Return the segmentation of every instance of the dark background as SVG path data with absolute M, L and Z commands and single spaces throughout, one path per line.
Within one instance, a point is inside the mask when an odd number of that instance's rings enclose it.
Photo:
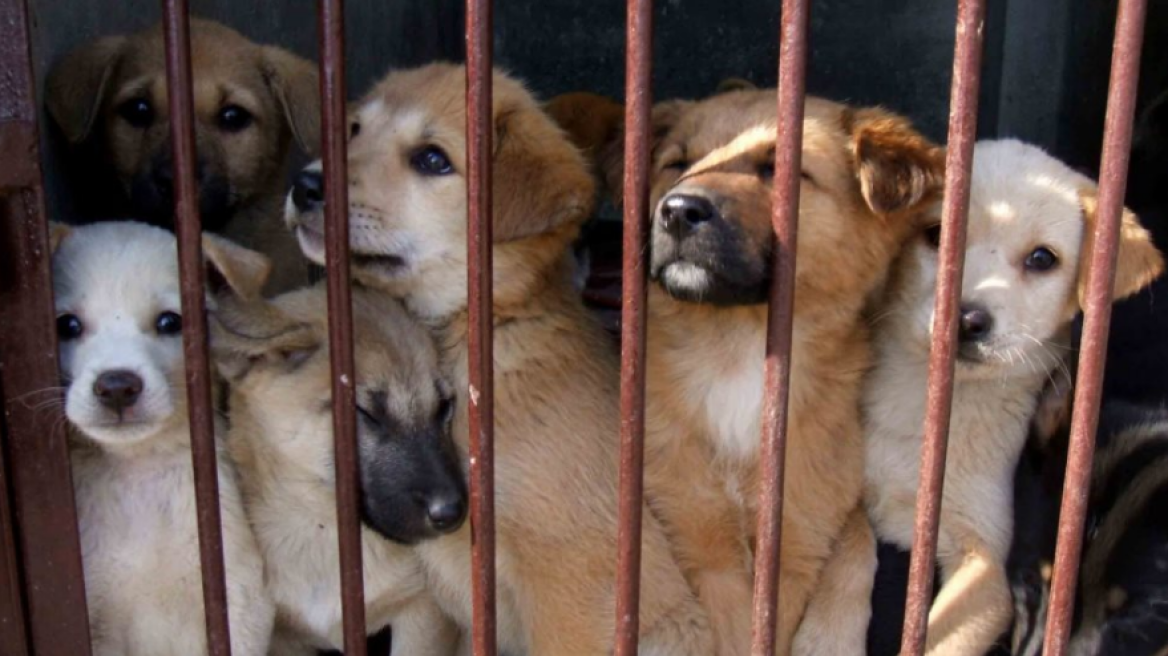
M 1042 145 L 1075 166 L 1092 173 L 1098 162 L 1116 0 L 989 0 L 979 124 L 980 136 L 1014 136 Z M 910 116 L 934 139 L 944 141 L 954 30 L 955 0 L 814 0 L 812 4 L 808 88 L 811 93 L 862 104 L 881 104 Z M 495 61 L 524 80 L 544 99 L 568 90 L 590 90 L 617 97 L 623 95 L 625 3 L 621 0 L 496 0 L 495 5 Z M 659 98 L 705 96 L 726 76 L 744 77 L 764 86 L 775 84 L 779 0 L 656 0 L 654 22 L 654 97 Z M 347 4 L 349 87 L 355 97 L 392 67 L 411 66 L 435 59 L 462 59 L 463 2 L 448 0 L 350 0 Z M 139 29 L 160 19 L 159 0 L 31 0 L 36 66 L 42 79 L 52 62 L 70 48 L 103 35 Z M 281 45 L 314 59 L 316 54 L 316 3 L 309 0 L 191 0 L 194 13 L 224 22 L 258 41 Z M 1141 107 L 1168 85 L 1168 2 L 1151 4 L 1141 87 Z M 68 193 L 56 173 L 61 152 L 52 130 L 46 129 L 50 202 L 55 219 L 71 219 Z

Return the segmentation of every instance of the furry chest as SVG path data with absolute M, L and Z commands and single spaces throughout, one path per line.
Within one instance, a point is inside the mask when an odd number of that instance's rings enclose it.
M 753 460 L 757 454 L 759 446 L 764 385 L 764 370 L 762 357 L 739 357 L 736 361 L 701 382 L 704 388 L 698 392 L 701 413 L 716 451 L 721 455 L 735 461 Z

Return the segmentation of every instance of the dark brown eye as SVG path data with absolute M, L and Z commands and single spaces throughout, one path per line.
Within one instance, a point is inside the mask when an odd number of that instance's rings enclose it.
M 758 173 L 759 177 L 767 179 L 772 179 L 775 172 L 775 168 L 773 159 L 769 159 L 758 166 Z
M 250 126 L 253 122 L 253 115 L 245 109 L 237 105 L 227 105 L 221 109 L 217 119 L 219 128 L 227 132 L 238 132 L 243 130 Z
M 156 320 L 155 327 L 156 331 L 159 335 L 168 336 L 180 334 L 182 331 L 182 316 L 174 312 L 166 311 L 159 314 Z
M 939 248 L 941 237 L 941 224 L 936 224 L 926 228 L 923 234 L 927 243 L 934 249 Z
M 57 318 L 56 324 L 59 341 L 67 341 L 79 338 L 84 333 L 84 327 L 82 322 L 76 315 L 70 314 L 63 314 Z
M 453 420 L 455 405 L 453 397 L 442 397 L 439 402 L 436 415 L 442 424 L 448 424 Z
M 454 172 L 453 166 L 446 154 L 439 148 L 433 145 L 429 145 L 421 148 L 413 153 L 410 158 L 410 165 L 415 171 L 428 176 L 444 176 Z
M 1037 272 L 1044 272 L 1054 268 L 1058 262 L 1058 258 L 1048 247 L 1038 247 L 1029 254 L 1024 261 L 1024 265 L 1027 270 Z
M 349 138 L 351 140 L 360 134 L 361 130 L 361 125 L 359 122 L 355 121 L 350 124 Z
M 677 159 L 662 166 L 662 170 L 673 170 L 679 172 L 683 172 L 691 166 L 691 162 L 684 159 Z
M 143 98 L 134 98 L 124 102 L 118 107 L 117 112 L 121 118 L 135 128 L 144 129 L 150 127 L 154 120 L 154 111 L 149 101 Z

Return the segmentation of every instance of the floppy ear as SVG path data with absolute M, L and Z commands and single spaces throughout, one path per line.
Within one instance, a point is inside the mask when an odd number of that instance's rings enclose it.
M 268 85 L 284 113 L 290 129 L 302 151 L 314 158 L 320 151 L 320 111 L 318 71 L 314 64 L 287 51 L 273 46 L 264 46 L 262 50 L 262 69 Z
M 603 147 L 616 138 L 623 122 L 624 109 L 621 104 L 607 97 L 587 92 L 572 92 L 559 95 L 548 101 L 544 108 L 548 115 L 567 133 L 573 144 L 593 160 Z
M 45 95 L 48 112 L 69 142 L 74 144 L 84 141 L 91 133 L 104 100 L 112 91 L 112 78 L 129 39 L 123 36 L 112 36 L 103 38 L 73 50 L 53 66 L 47 78 Z
M 749 90 L 757 90 L 758 86 L 744 78 L 732 77 L 723 80 L 718 84 L 713 95 L 718 95 L 729 92 Z
M 873 212 L 879 215 L 891 215 L 910 210 L 941 192 L 944 178 L 944 155 L 942 150 L 916 131 L 908 120 L 878 108 L 845 110 L 843 122 L 850 134 L 853 162 L 862 197 Z
M 1119 300 L 1137 292 L 1159 276 L 1164 271 L 1164 259 L 1151 240 L 1151 234 L 1139 222 L 1138 217 L 1130 210 L 1124 207 L 1120 227 L 1113 299 Z M 1079 271 L 1079 297 L 1081 308 L 1085 303 L 1088 271 L 1094 244 L 1098 200 L 1096 189 L 1090 188 L 1079 191 L 1079 195 L 1085 221 Z
M 568 140 L 550 118 L 532 103 L 521 103 L 511 108 L 503 109 L 496 113 L 493 176 L 494 242 L 506 242 L 548 232 L 566 223 L 582 223 L 593 209 L 595 184 L 580 153 Z
M 62 242 L 73 230 L 72 226 L 56 222 L 49 222 L 49 239 L 50 253 L 55 254 Z
M 322 336 L 311 325 L 297 321 L 266 300 L 244 301 L 228 298 L 208 315 L 211 337 L 210 344 L 217 368 L 227 380 L 238 381 L 256 366 L 269 365 L 284 367 L 290 371 L 302 364 L 322 347 Z
M 202 248 L 207 267 L 207 283 L 210 290 L 217 293 L 226 289 L 241 299 L 258 299 L 271 270 L 271 263 L 267 257 L 257 252 L 245 248 L 217 235 L 205 233 L 202 238 Z
M 619 206 L 623 202 L 624 148 L 624 132 L 622 121 L 621 129 L 617 131 L 616 136 L 602 149 L 599 160 L 599 164 L 605 184 L 614 202 Z M 655 104 L 651 112 L 650 149 L 649 154 L 651 161 L 663 140 L 676 125 L 685 111 L 692 105 L 694 101 L 680 100 L 671 100 Z

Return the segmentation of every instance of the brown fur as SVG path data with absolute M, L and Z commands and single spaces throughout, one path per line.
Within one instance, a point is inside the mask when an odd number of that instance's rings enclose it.
M 494 368 L 500 649 L 505 652 L 555 655 L 608 653 L 613 640 L 617 505 L 617 365 L 606 334 L 582 304 L 570 280 L 569 247 L 591 209 L 594 189 L 583 159 L 519 83 L 496 72 L 494 92 Z M 465 408 L 478 397 L 468 383 L 464 67 L 436 65 L 393 74 L 373 89 L 352 114 L 361 131 L 349 145 L 350 211 L 355 254 L 397 257 L 397 261 L 356 260 L 355 275 L 366 284 L 390 291 L 432 326 L 442 352 L 444 368 L 459 396 L 455 435 L 464 450 L 467 431 Z M 641 654 L 707 655 L 713 650 L 706 618 L 673 558 L 663 529 L 651 514 L 645 514 L 642 571 Z M 441 604 L 465 626 L 469 626 L 469 529 L 418 547 Z M 410 155 L 427 146 L 441 148 L 454 170 L 445 176 L 423 175 L 410 167 Z M 290 214 L 307 252 L 319 258 L 320 212 Z
M 214 22 L 196 19 L 191 21 L 191 59 L 194 82 L 194 108 L 197 151 L 204 180 L 202 192 L 217 184 L 222 191 L 223 216 L 204 216 L 205 223 L 246 246 L 263 251 L 273 259 L 276 268 L 267 288 L 276 292 L 306 283 L 307 265 L 279 220 L 285 184 L 285 168 L 292 140 L 310 154 L 318 149 L 319 121 L 317 73 L 313 64 L 279 48 L 254 44 L 235 31 Z M 50 114 L 70 144 L 96 143 L 104 164 L 112 168 L 125 196 L 138 199 L 133 188 L 170 159 L 171 147 L 163 35 L 159 25 L 134 34 L 106 37 L 71 51 L 51 69 L 46 86 L 46 103 Z M 155 112 L 152 122 L 144 128 L 131 125 L 117 111 L 127 100 L 146 99 Z M 255 117 L 251 126 L 235 132 L 222 129 L 216 121 L 221 109 L 236 104 Z M 167 210 L 156 203 L 131 200 L 134 214 Z M 169 211 L 155 222 L 168 225 Z
M 782 541 L 778 654 L 790 653 L 800 620 L 849 516 L 858 517 L 863 478 L 858 401 L 860 377 L 870 363 L 868 330 L 861 315 L 921 209 L 939 195 L 942 154 L 902 118 L 880 109 L 856 109 L 809 97 L 806 107 L 796 281 L 793 363 Z M 712 616 L 721 654 L 748 653 L 751 603 L 751 554 L 758 495 L 757 446 L 760 434 L 762 371 L 767 320 L 766 304 L 722 306 L 680 301 L 656 285 L 651 291 L 648 354 L 649 425 L 646 461 L 649 486 L 658 492 L 653 505 L 672 532 L 686 572 Z M 701 102 L 671 101 L 654 108 L 651 207 L 672 191 L 716 196 L 720 213 L 742 233 L 740 257 L 770 270 L 772 181 L 757 171 L 773 157 L 775 133 L 774 90 L 732 90 Z M 863 639 L 866 613 L 843 613 L 825 602 L 804 627 L 799 644 L 817 653 L 849 649 L 847 640 Z M 843 553 L 836 567 L 871 566 L 870 561 Z M 610 148 L 607 168 L 610 182 L 620 175 L 620 160 Z M 847 573 L 827 573 L 830 588 L 845 589 Z M 849 542 L 865 540 L 862 522 L 847 532 Z

